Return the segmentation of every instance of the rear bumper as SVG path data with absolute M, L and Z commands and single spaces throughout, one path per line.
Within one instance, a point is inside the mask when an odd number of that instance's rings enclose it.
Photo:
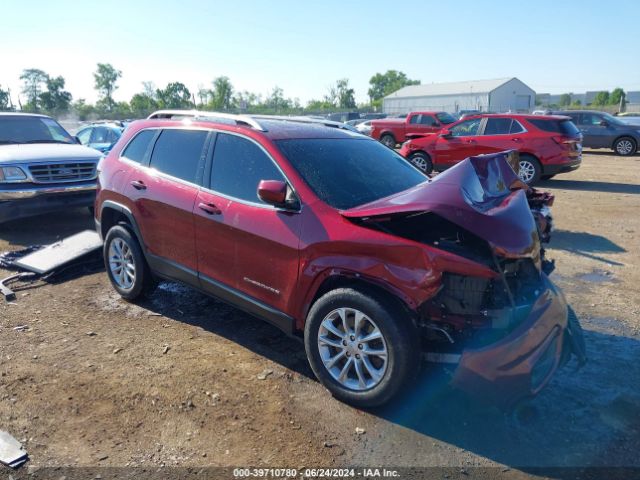
M 520 400 L 537 394 L 549 381 L 560 364 L 565 343 L 564 338 L 568 320 L 568 309 L 563 294 L 544 276 L 545 289 L 534 304 L 528 317 L 509 335 L 492 345 L 477 349 L 463 351 L 460 361 L 452 380 L 453 385 L 469 393 L 482 398 L 502 408 L 507 408 Z
M 44 214 L 63 209 L 92 206 L 95 200 L 96 190 L 96 180 L 87 183 L 43 186 L 39 187 L 19 185 L 0 189 L 0 223 L 30 216 Z
M 554 164 L 543 164 L 542 167 L 543 171 L 543 175 L 553 175 L 570 172 L 575 170 L 579 168 L 581 164 L 581 158 L 578 158 L 566 163 Z

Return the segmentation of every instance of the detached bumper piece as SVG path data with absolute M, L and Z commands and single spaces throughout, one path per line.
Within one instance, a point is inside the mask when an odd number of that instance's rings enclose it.
M 545 276 L 544 281 L 545 288 L 533 305 L 528 316 L 508 335 L 495 343 L 481 348 L 464 350 L 452 381 L 453 385 L 469 393 L 482 398 L 502 408 L 508 408 L 523 399 L 537 394 L 549 381 L 558 367 L 574 353 L 581 364 L 586 359 L 581 329 L 575 314 L 570 321 L 569 309 L 562 294 Z

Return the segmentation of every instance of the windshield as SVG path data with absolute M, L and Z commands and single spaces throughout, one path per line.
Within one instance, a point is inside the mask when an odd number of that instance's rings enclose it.
M 73 144 L 77 142 L 54 120 L 46 117 L 24 116 L 0 116 L 0 144 L 4 144 L 45 143 L 62 143 Z
M 455 122 L 456 120 L 453 116 L 448 113 L 444 112 L 441 112 L 436 114 L 437 119 L 443 124 L 450 124 Z
M 375 141 L 366 139 L 287 139 L 276 142 L 289 161 L 320 199 L 336 209 L 348 209 L 374 201 L 408 189 L 427 181 L 426 177 L 399 155 L 392 150 Z

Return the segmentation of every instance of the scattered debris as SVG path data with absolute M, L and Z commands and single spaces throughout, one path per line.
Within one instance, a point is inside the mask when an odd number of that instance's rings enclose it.
M 98 334 L 92 331 L 90 331 L 85 333 L 87 334 L 85 335 L 90 336 L 95 336 Z
M 122 348 L 118 348 L 120 347 L 116 348 L 113 350 L 113 354 L 116 354 L 122 351 Z
M 164 345 L 163 352 L 163 354 L 167 354 L 169 352 L 170 348 L 170 346 L 168 345 Z
M 18 441 L 8 433 L 4 431 L 0 431 L 0 462 L 12 468 L 17 468 L 28 460 L 27 452 L 23 449 L 21 443 Z
M 366 430 L 362 428 L 358 427 L 356 427 L 355 432 L 358 435 L 362 435 L 366 433 Z
M 14 331 L 25 331 L 29 330 L 29 326 L 27 325 L 21 325 L 13 328 Z
M 96 231 L 91 230 L 87 230 L 73 235 L 27 255 L 12 262 L 14 266 L 39 274 L 43 274 L 48 273 L 102 247 L 102 241 Z
M 26 272 L 15 274 L 1 280 L 0 281 L 0 292 L 4 296 L 6 301 L 9 302 L 16 299 L 16 295 L 8 286 L 9 283 L 17 281 L 21 281 L 29 279 L 35 279 L 36 275 L 33 273 Z
M 273 374 L 273 370 L 269 369 L 265 369 L 264 371 L 257 375 L 257 379 L 261 380 L 265 380 L 269 375 Z

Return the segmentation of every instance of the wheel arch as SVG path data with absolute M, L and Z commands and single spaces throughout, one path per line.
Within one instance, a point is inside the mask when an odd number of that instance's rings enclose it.
M 404 310 L 415 325 L 417 321 L 417 306 L 413 304 L 412 300 L 392 286 L 368 277 L 364 277 L 354 272 L 340 271 L 333 271 L 324 277 L 313 290 L 309 294 L 301 310 L 302 328 L 306 321 L 306 317 L 313 306 L 322 296 L 331 291 L 341 288 L 352 288 L 360 291 L 373 292 L 385 299 L 385 301 L 392 303 Z
M 100 213 L 100 219 L 99 232 L 102 238 L 104 239 L 110 228 L 120 223 L 126 223 L 137 239 L 142 249 L 144 255 L 146 255 L 144 244 L 140 230 L 133 214 L 126 206 L 111 200 L 107 200 L 102 203 Z
M 636 147 L 636 153 L 640 145 L 640 142 L 635 138 L 632 135 L 624 133 L 626 134 L 621 134 L 616 137 L 611 144 L 610 148 L 615 151 L 615 143 L 624 138 L 630 139 L 635 145 Z

